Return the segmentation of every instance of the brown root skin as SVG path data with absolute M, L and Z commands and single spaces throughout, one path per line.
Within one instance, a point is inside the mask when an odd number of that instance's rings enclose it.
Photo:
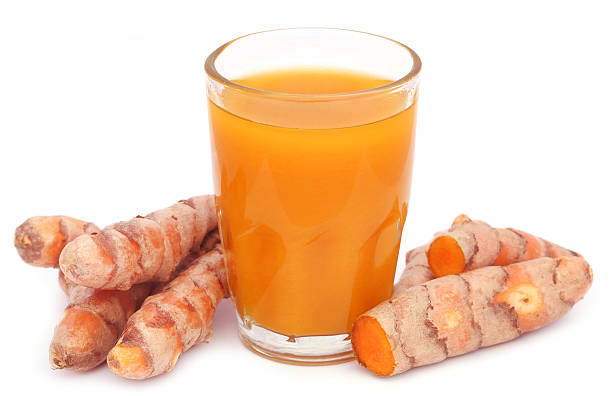
M 179 273 L 189 267 L 199 257 L 203 254 L 214 249 L 221 243 L 219 234 L 217 229 L 213 229 L 215 230 L 210 231 L 203 240 L 198 249 L 193 250 L 184 258 L 176 269 L 176 273 Z
M 63 273 L 60 271 L 58 271 L 58 283 L 62 291 L 67 295 L 69 295 L 69 291 L 72 286 L 75 286 L 68 280 L 67 280 Z
M 501 266 L 542 257 L 574 256 L 576 253 L 520 230 L 495 228 L 481 221 L 471 220 L 467 215 L 459 215 L 449 230 L 440 234 L 431 242 L 427 251 L 428 262 L 432 272 L 436 277 L 459 274 L 465 271 L 493 265 Z
M 81 235 L 65 246 L 59 258 L 60 268 L 68 279 L 77 284 L 93 288 L 112 290 L 128 290 L 133 284 L 151 281 L 166 282 L 172 279 L 180 262 L 192 251 L 198 251 L 205 235 L 216 227 L 216 216 L 212 196 L 198 196 L 177 203 L 168 208 L 156 211 L 144 217 L 138 216 L 129 221 L 117 223 L 107 227 L 96 233 Z
M 94 368 L 104 361 L 106 352 L 117 338 L 116 328 L 107 324 L 99 315 L 77 308 L 67 308 L 55 331 L 49 351 L 49 361 L 52 369 L 69 369 L 77 371 L 85 371 Z
M 396 294 L 392 299 L 383 302 L 358 318 L 353 327 L 352 342 L 355 354 L 359 362 L 378 375 L 394 375 L 419 366 L 435 363 L 448 357 L 464 354 L 479 348 L 509 341 L 523 333 L 531 331 L 551 323 L 569 311 L 574 303 L 582 299 L 592 284 L 592 270 L 583 257 L 571 256 L 557 258 L 543 257 L 506 266 L 490 266 L 456 275 L 444 276 L 404 290 Z
M 141 304 L 150 293 L 153 287 L 151 283 L 139 284 L 134 286 L 128 291 L 98 290 L 76 285 L 68 279 L 59 270 L 59 282 L 61 287 L 69 297 L 69 304 L 55 330 L 54 336 L 49 349 L 49 360 L 52 368 L 57 369 L 67 368 L 72 370 L 81 371 L 92 369 L 105 361 L 108 353 L 116 343 L 130 316 L 139 308 Z M 200 255 L 214 248 L 213 242 L 218 242 L 219 238 L 217 231 L 213 231 L 206 236 L 200 248 Z M 134 361 L 138 359 L 137 348 L 132 348 L 133 354 L 125 353 L 122 358 Z M 166 287 L 161 284 L 156 286 L 162 290 Z M 187 262 L 184 267 L 189 267 L 192 263 Z M 134 366 L 134 363 L 123 365 Z M 137 376 L 142 374 L 132 374 Z
M 93 224 L 73 218 L 65 216 L 36 216 L 28 219 L 15 230 L 14 244 L 18 253 L 24 262 L 34 266 L 43 267 L 58 267 L 59 257 L 61 252 L 65 245 L 84 233 L 96 232 L 100 229 Z
M 150 291 L 152 284 L 143 284 L 135 285 L 130 291 L 107 291 L 88 288 L 67 282 L 63 282 L 69 294 L 69 304 L 55 329 L 49 350 L 49 361 L 53 369 L 69 369 L 77 371 L 84 371 L 92 369 L 105 361 L 108 352 L 117 340 L 129 317 L 140 305 Z
M 428 244 L 415 249 L 409 252 L 406 257 L 406 264 L 399 281 L 394 288 L 394 294 L 408 288 L 440 276 L 461 274 L 466 271 L 491 265 L 502 266 L 541 257 L 581 256 L 576 253 L 555 244 L 519 230 L 502 228 L 493 228 L 481 221 L 474 221 L 465 215 L 458 215 L 450 230 L 437 233 L 435 238 Z
M 229 295 L 223 257 L 219 244 L 214 249 L 202 254 L 191 263 L 173 280 L 161 288 L 158 293 L 147 298 L 140 309 L 131 316 L 123 333 L 116 344 L 108 354 L 107 361 L 110 370 L 117 375 L 131 379 L 146 379 L 172 370 L 181 354 L 197 344 L 208 341 L 212 334 L 212 322 L 217 305 L 221 300 Z
M 395 295 L 406 289 L 423 283 L 430 280 L 434 279 L 434 276 L 430 270 L 426 253 L 428 245 L 423 245 L 408 252 L 406 256 L 406 265 L 398 282 L 394 288 L 393 295 Z

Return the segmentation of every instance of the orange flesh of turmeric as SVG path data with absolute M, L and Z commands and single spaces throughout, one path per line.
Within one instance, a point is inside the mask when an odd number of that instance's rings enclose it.
M 435 239 L 432 242 L 427 252 L 427 257 L 430 268 L 435 277 L 460 274 L 464 270 L 465 264 L 465 257 L 462 249 L 455 239 L 449 236 L 442 236 Z
M 396 364 L 390 344 L 385 332 L 379 323 L 375 318 L 367 316 L 363 316 L 356 321 L 352 332 L 352 342 L 354 351 L 359 362 L 377 375 L 382 376 L 388 376 L 392 374 Z
M 506 266 L 512 263 L 512 261 L 510 257 L 510 249 L 506 244 L 502 243 L 500 245 L 500 249 L 498 255 L 493 264 L 493 265 L 498 266 Z
M 123 376 L 130 378 L 140 378 L 146 375 L 150 369 L 149 365 L 147 363 L 147 359 L 142 348 L 134 346 L 117 345 L 109 354 L 108 359 L 108 363 L 110 370 L 116 373 L 120 371 Z
M 498 304 L 504 303 L 513 308 L 517 315 L 518 319 L 517 326 L 523 332 L 530 331 L 538 328 L 547 323 L 548 318 L 544 311 L 544 297 L 527 272 L 515 267 L 507 267 L 508 277 L 506 281 L 506 289 L 502 292 L 494 296 L 493 303 Z
M 538 238 L 528 233 L 522 231 L 516 230 L 516 232 L 520 234 L 526 241 L 525 251 L 525 255 L 522 259 L 525 261 L 534 259 L 543 256 L 543 253 Z

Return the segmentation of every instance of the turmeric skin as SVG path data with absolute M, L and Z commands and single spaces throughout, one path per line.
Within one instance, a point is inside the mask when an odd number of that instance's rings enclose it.
M 152 292 L 153 283 L 146 283 L 135 285 L 128 291 L 99 290 L 77 285 L 66 279 L 60 270 L 59 275 L 59 284 L 69 297 L 69 304 L 55 330 L 49 351 L 49 358 L 52 368 L 57 369 L 66 368 L 79 371 L 92 369 L 105 361 L 108 353 L 115 344 L 124 329 L 129 318 L 140 306 L 146 297 Z M 216 230 L 209 233 L 205 238 L 200 247 L 200 255 L 214 248 L 220 237 Z M 191 265 L 195 257 L 190 256 L 181 264 L 186 268 Z M 157 286 L 163 289 L 164 284 Z
M 509 228 L 494 228 L 483 222 L 472 220 L 465 215 L 459 215 L 449 230 L 437 236 L 430 244 L 427 250 L 427 257 L 430 269 L 435 277 L 454 274 L 491 265 L 504 266 L 509 264 L 541 257 L 577 256 L 577 254 L 567 249 L 522 231 Z
M 177 267 L 175 272 L 178 274 L 179 273 L 194 263 L 196 259 L 203 255 L 203 254 L 218 247 L 216 246 L 221 243 L 219 233 L 217 229 L 214 229 L 207 234 L 203 241 L 202 241 L 198 250 L 192 250 L 181 262 Z M 163 282 L 160 286 L 164 286 Z
M 106 355 L 118 337 L 128 318 L 136 309 L 148 294 L 151 284 L 138 285 L 129 291 L 102 291 L 76 285 L 65 277 L 59 270 L 59 282 L 61 289 L 69 296 L 69 304 L 55 330 L 49 351 L 49 358 L 52 368 L 57 369 L 66 368 L 81 371 L 92 369 L 100 364 L 106 359 Z M 41 216 L 30 218 L 15 230 L 15 245 L 23 260 L 33 265 L 41 267 L 57 267 L 60 253 L 66 244 L 83 234 L 99 232 L 99 228 L 93 224 L 65 216 Z
M 60 287 L 63 292 L 67 295 L 69 294 L 70 286 L 71 288 L 74 284 L 65 278 L 64 274 L 60 271 L 58 271 L 58 282 Z
M 484 347 L 512 340 L 522 334 L 537 329 L 554 321 L 569 311 L 573 305 L 585 295 L 592 283 L 592 270 L 583 257 L 567 256 L 559 258 L 540 258 L 504 266 L 489 266 L 460 274 L 444 276 L 404 290 L 360 316 L 354 324 L 352 332 L 352 343 L 358 361 L 374 373 L 383 376 L 395 375 L 415 367 L 431 364 Z
M 60 284 L 64 285 L 68 293 L 69 303 L 55 329 L 49 350 L 49 359 L 52 369 L 62 369 L 66 368 L 78 371 L 89 370 L 104 362 L 107 354 L 116 341 L 130 316 L 135 311 L 150 292 L 152 284 L 148 283 L 136 285 L 127 291 L 97 290 L 78 285 L 64 279 L 60 275 Z
M 430 280 L 435 279 L 429 267 L 429 264 L 427 258 L 427 249 L 428 245 L 423 245 L 408 252 L 406 256 L 406 264 L 399 281 L 394 288 L 393 295 L 395 295 L 403 290 L 423 283 Z
M 60 254 L 65 245 L 81 235 L 87 233 L 96 232 L 100 229 L 92 223 L 85 222 L 77 219 L 65 216 L 36 216 L 28 219 L 15 230 L 14 244 L 21 258 L 27 263 L 34 266 L 43 267 L 58 267 L 58 263 Z
M 394 289 L 394 295 L 405 289 L 444 275 L 455 275 L 470 270 L 490 265 L 503 266 L 526 260 L 543 257 L 579 256 L 575 252 L 522 231 L 514 229 L 493 228 L 481 221 L 470 220 L 466 215 L 459 215 L 449 230 L 437 233 L 435 238 L 430 243 L 409 251 L 406 256 L 406 265 L 399 280 Z
M 119 340 L 109 353 L 107 360 L 110 370 L 120 376 L 132 379 L 146 379 L 172 370 L 181 354 L 197 344 L 208 341 L 212 335 L 212 321 L 218 302 L 229 296 L 223 257 L 219 244 L 214 249 L 203 254 L 197 258 L 173 280 L 163 287 L 160 292 L 149 297 L 138 311 L 131 316 L 125 329 Z
M 65 276 L 74 283 L 93 288 L 115 290 L 127 290 L 134 284 L 150 281 L 167 282 L 173 277 L 180 262 L 193 250 L 198 250 L 205 235 L 216 227 L 216 217 L 212 196 L 198 196 L 177 203 L 167 208 L 153 212 L 144 217 L 138 216 L 127 222 L 120 222 L 107 227 L 96 233 L 81 235 L 65 246 L 60 255 L 60 267 Z

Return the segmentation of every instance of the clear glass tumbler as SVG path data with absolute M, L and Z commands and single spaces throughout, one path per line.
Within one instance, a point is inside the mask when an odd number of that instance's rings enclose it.
M 350 330 L 357 316 L 391 296 L 402 230 L 406 218 L 412 170 L 418 79 L 421 63 L 416 53 L 403 44 L 380 36 L 350 30 L 318 28 L 298 28 L 262 32 L 241 37 L 221 46 L 210 55 L 205 64 L 217 211 L 232 298 L 237 314 L 241 339 L 246 346 L 265 357 L 297 364 L 327 364 L 351 359 Z M 286 85 L 276 90 L 274 84 L 280 80 Z

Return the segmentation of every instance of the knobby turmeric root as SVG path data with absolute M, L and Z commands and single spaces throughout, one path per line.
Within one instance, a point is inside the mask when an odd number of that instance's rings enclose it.
M 152 285 L 148 283 L 136 285 L 128 291 L 99 290 L 77 285 L 64 278 L 60 271 L 60 284 L 69 296 L 69 304 L 65 310 L 61 319 L 55 329 L 49 350 L 49 359 L 52 369 L 62 369 L 66 368 L 79 371 L 90 370 L 105 361 L 108 352 L 116 342 L 128 319 L 136 310 L 149 293 Z
M 60 286 L 69 297 L 69 303 L 60 322 L 57 326 L 50 348 L 50 361 L 52 368 L 57 369 L 67 368 L 80 371 L 92 369 L 105 361 L 108 353 L 115 344 L 124 329 L 128 319 L 140 306 L 143 301 L 153 291 L 153 283 L 146 283 L 135 285 L 128 291 L 99 290 L 77 285 L 66 279 L 63 273 L 59 270 L 59 280 Z M 207 234 L 201 245 L 199 255 L 213 249 L 219 241 L 219 233 L 215 230 Z M 195 253 L 191 253 L 181 264 L 185 268 L 191 265 L 196 257 Z M 161 284 L 157 286 L 161 289 L 165 286 Z
M 522 231 L 510 229 L 493 228 L 481 221 L 474 221 L 463 215 L 459 215 L 455 220 L 452 227 L 448 230 L 438 233 L 432 242 L 409 251 L 406 256 L 406 265 L 399 280 L 394 289 L 394 295 L 408 288 L 440 276 L 453 275 L 484 266 L 492 265 L 503 266 L 540 257 L 578 256 L 577 253 Z
M 104 361 L 107 353 L 114 344 L 129 317 L 137 308 L 149 292 L 151 284 L 138 285 L 129 291 L 101 291 L 77 285 L 66 279 L 60 270 L 59 275 L 60 288 L 69 296 L 69 304 L 55 330 L 49 351 L 49 358 L 52 368 L 59 369 L 66 368 L 83 371 L 96 367 Z M 57 267 L 60 253 L 66 244 L 80 235 L 93 232 L 99 232 L 99 228 L 93 224 L 65 216 L 41 216 L 30 218 L 15 230 L 15 245 L 23 260 L 33 265 L 43 267 Z
M 355 323 L 352 332 L 352 343 L 358 361 L 377 375 L 386 376 L 394 375 L 416 367 L 434 363 L 484 347 L 512 340 L 523 333 L 534 330 L 552 322 L 568 312 L 571 307 L 586 294 L 592 283 L 592 269 L 582 257 L 568 256 L 559 258 L 543 258 L 502 266 L 489 266 L 460 274 L 445 276 L 405 290 L 360 316 Z
M 185 269 L 194 264 L 195 260 L 207 252 L 217 248 L 217 245 L 221 243 L 219 233 L 217 229 L 209 232 L 204 239 L 201 244 L 198 250 L 192 250 L 181 262 L 177 267 L 175 273 L 178 274 Z M 160 289 L 165 286 L 165 283 L 160 283 Z
M 58 263 L 60 254 L 65 245 L 81 235 L 87 233 L 98 232 L 99 228 L 92 223 L 85 222 L 77 219 L 65 216 L 36 216 L 28 219 L 15 230 L 14 244 L 20 256 L 25 262 L 34 266 L 43 267 L 58 267 Z
M 125 330 L 117 343 L 108 354 L 107 362 L 111 371 L 120 376 L 132 379 L 146 379 L 172 370 L 181 354 L 196 344 L 208 341 L 212 335 L 211 325 L 217 305 L 225 297 L 229 296 L 223 257 L 219 244 L 214 249 L 197 258 L 173 280 L 166 285 L 160 292 L 147 298 L 140 309 L 131 316 Z
M 178 265 L 193 249 L 197 250 L 206 234 L 216 227 L 216 218 L 212 196 L 197 196 L 152 213 L 144 217 L 138 216 L 127 222 L 120 222 L 107 227 L 98 232 L 79 236 L 65 246 L 61 253 L 59 261 L 61 270 L 69 280 L 77 284 L 93 288 L 119 290 L 127 290 L 134 284 L 150 281 L 166 282 L 172 278 Z
M 69 291 L 72 286 L 74 286 L 74 284 L 65 278 L 64 274 L 60 271 L 58 271 L 58 282 L 61 289 L 67 296 L 69 295 Z
M 398 282 L 394 287 L 393 296 L 409 288 L 421 284 L 430 280 L 434 279 L 434 276 L 430 269 L 426 254 L 428 245 L 423 245 L 408 252 L 406 256 L 406 265 Z
M 455 275 L 465 271 L 485 267 L 491 265 L 501 266 L 542 257 L 576 256 L 576 253 L 552 243 L 522 231 L 509 228 L 494 228 L 481 221 L 475 221 L 464 215 L 459 215 L 448 231 L 437 235 L 435 239 L 429 244 L 426 254 L 429 266 L 434 276 Z

